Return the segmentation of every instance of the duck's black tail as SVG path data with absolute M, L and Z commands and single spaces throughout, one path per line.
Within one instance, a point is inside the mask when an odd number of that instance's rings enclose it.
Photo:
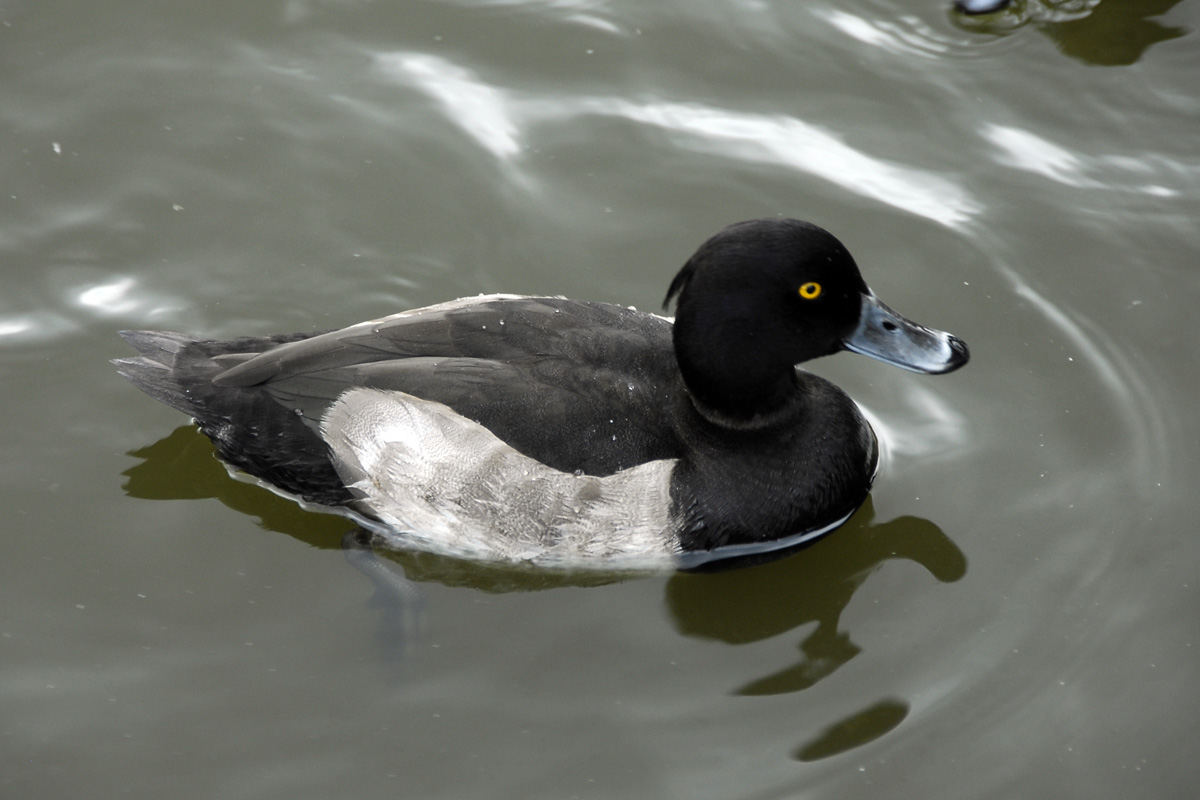
M 192 386 L 203 384 L 218 371 L 215 362 L 199 353 L 187 352 L 200 350 L 205 343 L 178 333 L 145 331 L 121 331 L 120 335 L 142 355 L 136 358 L 113 359 L 113 363 L 121 374 L 146 393 L 172 407 L 194 416 L 203 413 L 190 392 Z M 204 369 L 206 361 L 210 368 Z
M 213 379 L 227 369 L 273 347 L 313 336 L 309 333 L 222 341 L 202 340 L 177 333 L 149 331 L 121 331 L 121 336 L 141 355 L 112 361 L 119 373 L 150 396 L 193 417 L 200 430 L 212 440 L 221 458 L 235 467 L 307 501 L 325 505 L 340 505 L 352 499 L 330 462 L 328 447 L 318 434 L 316 423 L 286 408 L 259 386 L 235 387 L 214 386 Z

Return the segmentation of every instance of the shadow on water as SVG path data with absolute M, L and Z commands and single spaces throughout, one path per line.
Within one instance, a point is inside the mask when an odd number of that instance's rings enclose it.
M 217 459 L 211 441 L 191 425 L 184 425 L 153 444 L 130 452 L 129 455 L 144 460 L 122 473 L 128 479 L 123 488 L 128 496 L 151 500 L 178 500 L 214 498 L 234 510 L 258 518 L 260 525 L 267 530 L 286 533 L 317 548 L 339 548 L 343 535 L 354 524 L 342 516 L 308 510 L 291 500 L 279 496 L 259 486 L 233 479 Z
M 813 622 L 816 627 L 798 643 L 799 657 L 793 666 L 749 681 L 734 691 L 741 695 L 778 695 L 808 689 L 862 652 L 838 621 L 857 589 L 888 560 L 907 560 L 919 564 L 940 582 L 955 582 L 966 574 L 966 557 L 934 523 L 911 515 L 876 524 L 871 499 L 837 532 L 805 548 L 804 552 L 764 564 L 708 573 L 676 572 L 666 583 L 666 604 L 677 630 L 685 636 L 741 645 L 779 636 Z M 405 649 L 418 638 L 426 597 L 417 584 L 432 582 L 492 593 L 529 592 L 572 586 L 598 586 L 642 577 L 630 572 L 567 572 L 465 561 L 427 553 L 373 548 L 374 535 L 340 516 L 314 512 L 261 487 L 233 479 L 216 458 L 210 441 L 191 426 L 182 426 L 158 442 L 130 453 L 144 460 L 125 472 L 127 495 L 156 500 L 215 498 L 232 509 L 258 518 L 262 528 L 285 533 L 318 548 L 342 548 L 348 563 L 369 579 L 375 591 L 368 605 L 380 613 L 379 640 L 388 660 L 402 661 Z M 884 700 L 837 722 L 795 754 L 799 760 L 817 760 L 880 737 L 904 720 L 908 708 L 896 700 Z
M 1188 29 L 1165 25 L 1150 18 L 1168 13 L 1180 0 L 1145 0 L 1135 3 L 1104 0 L 958 0 L 953 18 L 960 27 L 971 32 L 1002 34 L 1026 25 L 1032 25 L 1053 40 L 1064 55 L 1096 66 L 1122 66 L 1137 63 L 1151 46 L 1187 35 Z M 962 13 L 963 8 L 981 9 L 972 13 Z
M 966 575 L 967 561 L 961 550 L 932 522 L 911 515 L 876 524 L 870 497 L 857 514 L 838 532 L 812 545 L 804 554 L 757 567 L 706 575 L 678 573 L 667 583 L 666 600 L 678 630 L 685 635 L 740 645 L 784 635 L 801 626 L 815 623 L 815 628 L 798 642 L 799 657 L 794 664 L 747 682 L 733 691 L 742 696 L 779 695 L 807 690 L 862 652 L 848 631 L 840 630 L 840 617 L 858 588 L 889 560 L 909 560 L 922 566 L 939 582 L 954 582 Z M 817 761 L 865 745 L 897 728 L 909 714 L 908 703 L 889 697 L 862 708 L 833 723 L 791 754 L 801 762 Z
M 910 560 L 924 567 L 940 582 L 954 582 L 966 574 L 966 558 L 956 545 L 931 521 L 907 516 L 876 525 L 870 499 L 842 529 L 811 546 L 803 555 L 752 568 L 710 575 L 676 574 L 667 584 L 666 601 L 679 631 L 685 635 L 741 645 L 781 635 L 811 622 L 817 627 L 799 642 L 800 657 L 794 665 L 748 682 L 735 691 L 743 695 L 774 695 L 805 690 L 835 671 L 861 652 L 848 633 L 839 629 L 839 618 L 857 589 L 888 560 Z
M 909 705 L 894 699 L 885 699 L 850 715 L 828 727 L 817 737 L 794 752 L 793 757 L 802 762 L 812 762 L 856 748 L 882 737 L 901 724 L 908 714 Z

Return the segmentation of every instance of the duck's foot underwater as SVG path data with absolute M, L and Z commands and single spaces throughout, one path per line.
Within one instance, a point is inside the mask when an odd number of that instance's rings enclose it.
M 374 533 L 360 527 L 347 532 L 342 539 L 342 549 L 347 562 L 370 580 L 375 590 L 368 605 L 381 610 L 379 637 L 386 651 L 396 660 L 402 660 L 407 648 L 420 640 L 424 615 L 427 604 L 426 594 L 419 586 L 397 571 L 373 550 Z

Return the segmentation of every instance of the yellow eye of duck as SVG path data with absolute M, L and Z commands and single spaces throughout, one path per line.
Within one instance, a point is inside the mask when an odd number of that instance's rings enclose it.
M 806 300 L 813 300 L 820 296 L 822 289 L 821 284 L 814 282 L 808 282 L 799 286 L 799 295 Z

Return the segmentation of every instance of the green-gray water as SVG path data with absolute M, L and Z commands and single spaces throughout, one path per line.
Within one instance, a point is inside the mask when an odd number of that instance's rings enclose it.
M 0 797 L 443 798 L 1193 798 L 1196 788 L 1198 602 L 1197 359 L 1200 5 L 1168 2 L 1021 3 L 998 18 L 963 21 L 935 2 L 412 1 L 322 0 L 164 4 L 0 2 L 0 395 L 4 409 L 0 567 Z M 964 337 L 973 363 L 949 377 L 920 377 L 847 353 L 812 365 L 855 397 L 877 423 L 887 455 L 870 504 L 841 531 L 792 559 L 736 572 L 566 584 L 541 576 L 408 556 L 386 563 L 412 585 L 369 580 L 339 549 L 346 525 L 229 478 L 185 419 L 120 380 L 107 359 L 127 355 L 118 328 L 166 328 L 219 337 L 333 327 L 459 296 L 498 291 L 562 295 L 656 309 L 674 272 L 702 240 L 728 222 L 775 214 L 812 219 L 844 240 L 879 296 L 911 318 Z

